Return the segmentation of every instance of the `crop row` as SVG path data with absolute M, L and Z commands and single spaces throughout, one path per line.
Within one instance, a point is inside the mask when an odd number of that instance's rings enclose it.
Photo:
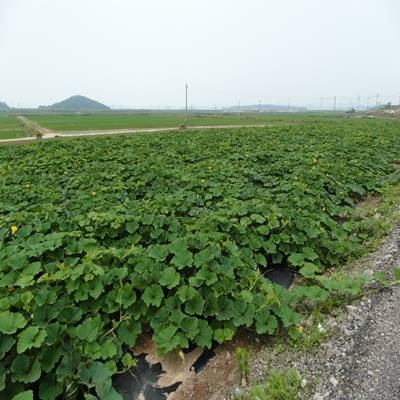
M 299 316 L 292 308 L 294 299 L 326 297 L 326 290 L 315 285 L 310 292 L 299 289 L 291 294 L 273 285 L 261 275 L 265 269 L 286 266 L 297 269 L 303 277 L 309 278 L 358 254 L 370 232 L 362 219 L 354 217 L 354 205 L 366 196 L 379 193 L 385 186 L 398 180 L 396 158 L 400 150 L 399 125 L 391 122 L 351 120 L 270 128 L 223 130 L 95 139 L 56 140 L 0 150 L 0 397 L 9 398 L 18 393 L 46 400 L 64 396 L 109 399 L 120 398 L 112 385 L 112 376 L 119 370 L 130 367 L 133 361 L 128 350 L 142 333 L 151 335 L 161 355 L 194 344 L 205 347 L 231 339 L 239 327 L 254 328 L 258 334 L 274 333 L 280 325 L 288 327 L 297 323 Z

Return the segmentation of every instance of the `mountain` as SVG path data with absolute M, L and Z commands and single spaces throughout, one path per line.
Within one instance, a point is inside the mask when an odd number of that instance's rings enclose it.
M 96 101 L 80 95 L 75 95 L 57 103 L 55 103 L 49 106 L 40 106 L 39 109 L 45 109 L 59 111 L 105 111 L 110 110 L 110 107 Z
M 10 107 L 4 102 L 0 102 L 0 110 L 8 110 Z

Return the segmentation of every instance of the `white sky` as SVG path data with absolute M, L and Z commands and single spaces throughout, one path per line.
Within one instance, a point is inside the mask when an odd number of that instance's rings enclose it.
M 184 106 L 185 82 L 189 84 L 189 105 L 204 106 L 265 103 L 290 104 L 319 104 L 322 96 L 325 107 L 336 94 L 339 105 L 358 101 L 365 103 L 368 95 L 371 105 L 379 92 L 379 102 L 393 101 L 397 103 L 400 97 L 400 0 L 88 0 L 0 0 L 0 100 L 12 105 L 26 107 L 51 104 L 75 94 L 82 94 L 111 106 L 153 107 Z

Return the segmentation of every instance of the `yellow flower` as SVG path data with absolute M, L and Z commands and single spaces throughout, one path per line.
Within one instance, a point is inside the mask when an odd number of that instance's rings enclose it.
M 92 191 L 91 195 L 92 193 L 92 196 L 95 196 L 97 193 L 94 191 Z
M 11 233 L 14 234 L 18 231 L 18 227 L 14 225 L 9 229 L 11 229 Z

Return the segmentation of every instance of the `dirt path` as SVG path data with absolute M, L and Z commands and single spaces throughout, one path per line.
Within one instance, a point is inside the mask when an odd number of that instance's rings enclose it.
M 42 137 L 47 136 L 52 137 L 50 136 L 54 133 L 52 131 L 48 129 L 43 127 L 36 123 L 23 116 L 17 116 L 17 120 L 18 119 L 22 125 L 22 126 L 27 132 L 29 136 L 38 137 Z

